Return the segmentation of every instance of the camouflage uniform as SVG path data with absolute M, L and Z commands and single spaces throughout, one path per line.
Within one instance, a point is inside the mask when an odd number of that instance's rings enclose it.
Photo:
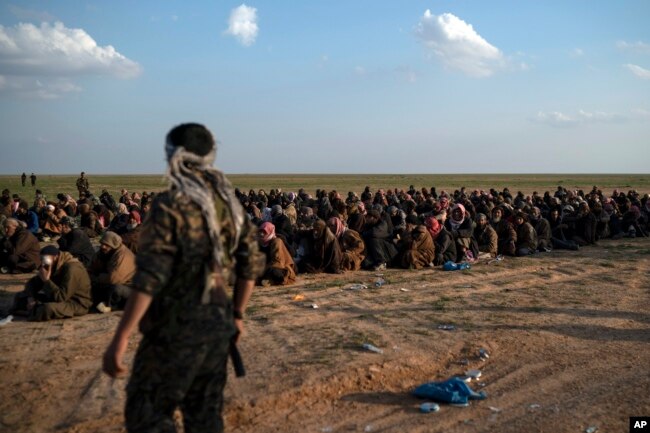
M 76 182 L 76 186 L 80 195 L 83 192 L 87 192 L 89 189 L 89 183 L 88 178 L 84 177 L 79 177 Z
M 213 251 L 210 239 L 200 208 L 183 195 L 167 192 L 157 195 L 142 228 L 133 289 L 152 295 L 153 301 L 139 327 L 144 336 L 137 351 L 130 381 L 127 387 L 126 424 L 129 432 L 175 432 L 173 413 L 177 406 L 182 410 L 185 432 L 223 431 L 223 421 L 221 417 L 229 343 L 235 331 L 231 301 L 222 290 L 212 290 L 209 302 L 205 302 L 204 293 Z M 255 280 L 264 268 L 264 257 L 258 250 L 254 227 L 246 219 L 239 240 L 235 238 L 235 226 L 228 207 L 220 196 L 214 191 L 217 213 L 221 226 L 221 238 L 226 251 L 222 274 L 227 289 L 236 279 Z

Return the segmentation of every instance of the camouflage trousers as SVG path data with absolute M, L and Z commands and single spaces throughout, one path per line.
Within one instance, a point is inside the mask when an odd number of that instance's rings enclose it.
M 212 330 L 210 341 L 193 341 L 184 334 L 172 339 L 158 339 L 145 336 L 141 342 L 135 358 L 132 375 L 127 387 L 127 397 L 125 413 L 127 431 L 131 433 L 138 432 L 176 432 L 173 413 L 178 407 L 183 415 L 184 429 L 186 433 L 201 432 L 223 432 L 222 410 L 223 406 L 223 390 L 226 383 L 229 342 L 232 334 L 231 330 Z M 206 332 L 206 328 L 198 332 Z

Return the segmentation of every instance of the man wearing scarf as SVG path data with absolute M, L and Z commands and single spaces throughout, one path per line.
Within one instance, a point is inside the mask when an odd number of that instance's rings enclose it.
M 301 263 L 304 272 L 311 273 L 340 273 L 344 271 L 341 267 L 342 253 L 337 239 L 327 226 L 324 220 L 317 219 L 313 225 L 313 248 L 310 254 L 306 256 Z
M 133 362 L 133 372 L 127 388 L 125 415 L 127 431 L 174 431 L 174 410 L 181 408 L 185 431 L 223 431 L 222 407 L 229 347 L 243 331 L 243 315 L 256 279 L 264 269 L 264 260 L 258 249 L 255 229 L 247 219 L 230 183 L 221 172 L 213 167 L 216 150 L 213 135 L 202 125 L 190 123 L 177 126 L 167 135 L 166 148 L 170 189 L 156 195 L 142 229 L 132 292 L 114 337 L 104 355 L 103 370 L 112 377 L 127 373 L 123 360 L 129 337 L 139 324 L 143 336 Z M 228 294 L 230 286 L 234 288 L 232 298 Z
M 431 265 L 435 257 L 435 249 L 433 241 L 426 226 L 421 224 L 415 215 L 408 215 L 405 222 L 406 226 L 402 237 L 398 243 L 398 255 L 395 261 L 398 266 L 405 269 L 420 269 Z
M 269 284 L 278 285 L 285 285 L 294 283 L 296 278 L 296 269 L 293 259 L 284 242 L 280 237 L 276 236 L 275 225 L 269 222 L 263 222 L 259 228 L 259 232 L 258 237 L 261 251 L 266 255 L 266 267 L 263 275 L 261 278 L 261 284 L 266 286 L 265 281 Z
M 327 224 L 329 229 L 338 239 L 342 254 L 341 268 L 346 271 L 348 270 L 355 271 L 361 269 L 361 264 L 365 258 L 365 245 L 363 240 L 358 232 L 346 227 L 341 219 L 337 217 L 333 217 L 328 220 Z

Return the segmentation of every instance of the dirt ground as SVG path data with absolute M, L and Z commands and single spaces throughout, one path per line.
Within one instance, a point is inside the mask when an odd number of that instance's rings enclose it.
M 248 372 L 244 379 L 229 378 L 225 415 L 228 432 L 583 432 L 593 426 L 600 432 L 627 432 L 629 417 L 650 414 L 650 239 L 624 239 L 582 249 L 578 252 L 558 251 L 533 257 L 478 264 L 466 271 L 444 272 L 440 269 L 413 271 L 387 270 L 381 277 L 387 282 L 379 288 L 373 284 L 379 276 L 367 271 L 341 275 L 302 277 L 293 287 L 257 287 L 248 312 L 247 333 L 240 346 Z M 123 432 L 124 379 L 114 381 L 99 373 L 101 356 L 121 316 L 119 312 L 46 323 L 13 322 L 0 328 L 0 432 Z M 464 408 L 441 405 L 440 412 L 424 414 L 418 411 L 421 401 L 409 394 L 417 384 L 449 378 L 470 369 L 481 369 L 483 376 L 470 386 L 488 392 L 488 398 Z M 28 277 L 3 275 L 0 281 L 0 308 L 6 309 Z M 361 349 L 366 342 L 384 349 L 382 355 Z M 128 357 L 129 363 L 139 341 L 132 338 Z M 481 361 L 477 354 L 482 347 L 489 352 L 489 359 Z M 355 282 L 368 285 L 366 289 L 350 290 Z M 440 330 L 439 325 L 455 325 L 455 330 Z

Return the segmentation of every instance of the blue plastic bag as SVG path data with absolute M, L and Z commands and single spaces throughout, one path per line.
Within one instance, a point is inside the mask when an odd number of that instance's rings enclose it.
M 452 261 L 448 261 L 443 264 L 443 270 L 446 271 L 450 271 L 461 270 L 470 269 L 471 267 L 470 263 L 465 262 L 457 264 Z
M 411 393 L 416 397 L 429 399 L 444 403 L 459 404 L 467 404 L 469 399 L 476 400 L 482 400 L 488 397 L 484 390 L 479 393 L 474 391 L 461 379 L 455 377 L 442 382 L 432 382 L 421 385 L 414 389 Z

